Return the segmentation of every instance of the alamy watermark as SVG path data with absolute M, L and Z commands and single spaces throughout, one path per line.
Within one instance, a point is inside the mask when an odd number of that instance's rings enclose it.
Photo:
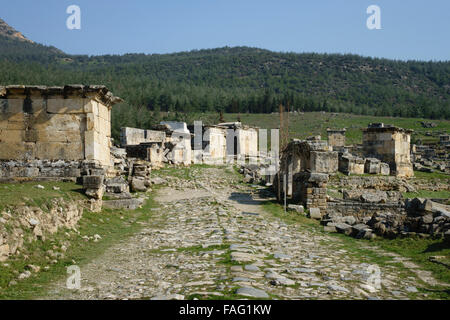
M 81 10 L 79 6 L 77 5 L 71 5 L 67 7 L 66 12 L 66 13 L 71 15 L 66 19 L 66 25 L 69 30 L 75 30 L 73 29 L 80 30 L 81 28 Z
M 67 274 L 69 274 L 69 276 L 66 281 L 66 287 L 71 290 L 80 289 L 81 287 L 81 271 L 78 265 L 72 265 L 68 267 L 67 268 Z
M 366 25 L 369 30 L 380 30 L 381 28 L 381 8 L 377 5 L 371 5 L 367 8 L 366 13 L 371 15 L 367 18 Z

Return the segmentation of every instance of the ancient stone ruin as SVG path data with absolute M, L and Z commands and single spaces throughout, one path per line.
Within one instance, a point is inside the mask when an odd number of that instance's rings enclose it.
M 326 186 L 328 179 L 328 174 L 337 172 L 338 168 L 338 153 L 334 151 L 328 145 L 327 141 L 321 140 L 319 135 L 303 140 L 295 140 L 288 144 L 281 154 L 280 165 L 279 179 L 275 179 L 275 187 L 280 200 L 284 198 L 284 193 L 294 203 L 300 203 L 308 209 L 313 208 L 317 208 L 325 210 L 327 206 L 326 199 Z
M 95 174 L 102 170 L 109 170 L 112 166 L 110 154 L 111 140 L 111 107 L 122 99 L 115 97 L 105 86 L 92 86 L 74 85 L 62 87 L 30 86 L 17 85 L 13 86 L 0 87 L 0 178 L 49 178 L 78 177 L 89 174 Z
M 410 146 L 412 130 L 407 130 L 388 125 L 380 124 L 371 124 L 367 129 L 363 130 L 363 146 L 366 157 L 372 157 L 380 160 L 388 164 L 392 173 L 399 177 L 410 177 L 414 175 L 410 154 Z
M 204 125 L 198 124 L 197 126 L 193 125 L 188 127 L 194 134 L 191 143 L 193 148 L 192 155 L 193 163 L 219 164 L 224 162 L 227 156 L 227 127 L 218 125 Z
M 157 167 L 164 163 L 187 166 L 193 163 L 222 164 L 238 159 L 244 161 L 250 158 L 258 158 L 258 132 L 255 128 L 244 126 L 239 122 L 225 123 L 214 125 L 188 125 L 183 122 L 162 122 L 158 125 L 154 126 L 150 130 L 133 128 L 121 128 L 121 146 L 126 149 L 128 157 L 149 161 Z
M 258 132 L 256 128 L 244 125 L 240 122 L 231 122 L 229 123 L 219 123 L 218 126 L 226 128 L 227 130 L 226 142 L 227 146 L 227 156 L 237 157 L 239 159 L 244 159 L 251 157 L 258 158 Z
M 306 208 L 310 217 L 321 220 L 327 231 L 340 232 L 358 237 L 372 238 L 376 235 L 392 238 L 398 236 L 406 236 L 419 234 L 437 237 L 450 234 L 450 207 L 437 199 L 431 200 L 422 199 L 404 200 L 401 192 L 416 190 L 406 180 L 414 175 L 411 158 L 410 137 L 412 131 L 382 124 L 371 124 L 368 128 L 363 130 L 363 142 L 361 152 L 353 153 L 349 151 L 355 148 L 345 146 L 345 130 L 328 130 L 328 141 L 321 140 L 320 136 L 309 138 L 305 140 L 293 140 L 282 150 L 280 160 L 280 169 L 274 182 L 275 191 L 280 202 L 289 201 L 290 207 L 301 212 Z M 349 176 L 345 177 L 339 176 L 338 171 Z M 416 159 L 421 156 L 414 152 Z M 335 197 L 336 192 L 341 197 Z
M 328 140 L 328 144 L 332 147 L 334 151 L 341 151 L 345 145 L 346 142 L 345 137 L 346 129 L 327 129 Z

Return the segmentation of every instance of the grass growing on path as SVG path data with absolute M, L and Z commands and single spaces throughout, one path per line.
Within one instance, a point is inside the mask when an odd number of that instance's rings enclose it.
M 391 240 L 380 238 L 372 241 L 373 243 L 386 250 L 397 253 L 405 257 L 411 258 L 413 262 L 421 266 L 426 270 L 431 271 L 437 280 L 450 284 L 450 269 L 444 265 L 436 263 L 430 261 L 430 257 L 435 256 L 441 256 L 446 257 L 446 262 L 450 261 L 450 247 L 440 240 L 413 238 L 399 238 Z

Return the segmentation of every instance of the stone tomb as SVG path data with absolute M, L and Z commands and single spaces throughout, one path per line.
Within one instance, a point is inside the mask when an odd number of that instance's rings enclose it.
M 320 188 L 313 184 L 315 180 L 310 180 L 302 175 L 297 175 L 300 173 L 310 173 L 325 174 L 328 180 L 328 174 L 336 173 L 338 169 L 338 153 L 330 150 L 327 142 L 320 139 L 320 136 L 308 138 L 307 140 L 295 140 L 289 143 L 283 151 L 281 155 L 279 176 L 280 184 L 275 178 L 274 184 L 278 194 L 282 200 L 284 193 L 284 179 L 287 178 L 286 187 L 286 194 L 288 198 L 292 197 L 294 203 L 300 201 L 307 206 L 316 201 L 307 201 L 307 198 L 311 200 L 317 195 L 314 193 L 307 193 L 305 188 Z M 306 184 L 312 185 L 310 187 L 299 187 Z M 321 199 L 321 206 L 325 205 Z M 322 194 L 323 190 L 319 192 Z
M 121 137 L 120 135 L 121 142 L 121 147 L 125 147 L 129 145 L 138 145 L 142 143 L 159 143 L 161 144 L 165 142 L 166 136 L 165 131 L 148 130 L 135 128 L 125 127 L 121 127 Z
M 191 144 L 193 148 L 193 156 L 192 158 L 194 163 L 219 164 L 225 163 L 227 155 L 227 142 L 226 138 L 227 134 L 227 127 L 216 125 L 207 126 L 199 125 L 193 125 L 188 128 L 194 133 L 194 137 L 192 139 Z
M 382 124 L 371 124 L 368 128 L 363 130 L 363 145 L 365 156 L 378 159 L 388 164 L 392 173 L 399 177 L 410 177 L 414 175 L 410 154 L 410 143 L 412 130 L 408 130 L 392 126 L 387 126 L 381 123 Z
M 334 149 L 339 149 L 344 147 L 346 141 L 345 137 L 346 129 L 327 129 L 328 143 L 328 145 L 332 147 L 334 151 Z
M 227 146 L 227 156 L 234 156 L 240 159 L 244 159 L 250 157 L 258 157 L 258 133 L 257 129 L 249 126 L 245 126 L 240 122 L 232 122 L 228 123 L 219 123 L 218 126 L 226 128 L 227 130 L 226 142 Z
M 15 161 L 18 166 L 25 166 L 29 163 L 38 162 L 42 164 L 61 161 L 73 162 L 90 161 L 104 168 L 111 167 L 110 149 L 111 145 L 111 107 L 122 99 L 115 97 L 105 86 L 91 86 L 75 85 L 58 87 L 13 85 L 13 86 L 0 87 L 0 161 L 7 162 Z M 39 172 L 34 172 L 31 176 L 46 176 L 44 169 Z M 21 174 L 22 170 L 18 170 L 17 174 Z

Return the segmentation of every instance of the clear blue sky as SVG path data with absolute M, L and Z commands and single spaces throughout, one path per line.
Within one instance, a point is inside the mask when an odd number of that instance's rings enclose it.
M 3 2 L 0 7 L 0 17 L 27 37 L 37 42 L 57 47 L 70 54 L 166 53 L 227 46 L 252 46 L 276 51 L 305 52 L 348 53 L 397 59 L 440 60 L 450 60 L 450 0 L 270 0 L 68 0 L 15 0 Z M 81 30 L 67 30 L 66 25 L 66 8 L 73 3 L 81 7 Z M 373 4 L 380 6 L 382 30 L 368 30 L 366 26 L 366 8 Z

